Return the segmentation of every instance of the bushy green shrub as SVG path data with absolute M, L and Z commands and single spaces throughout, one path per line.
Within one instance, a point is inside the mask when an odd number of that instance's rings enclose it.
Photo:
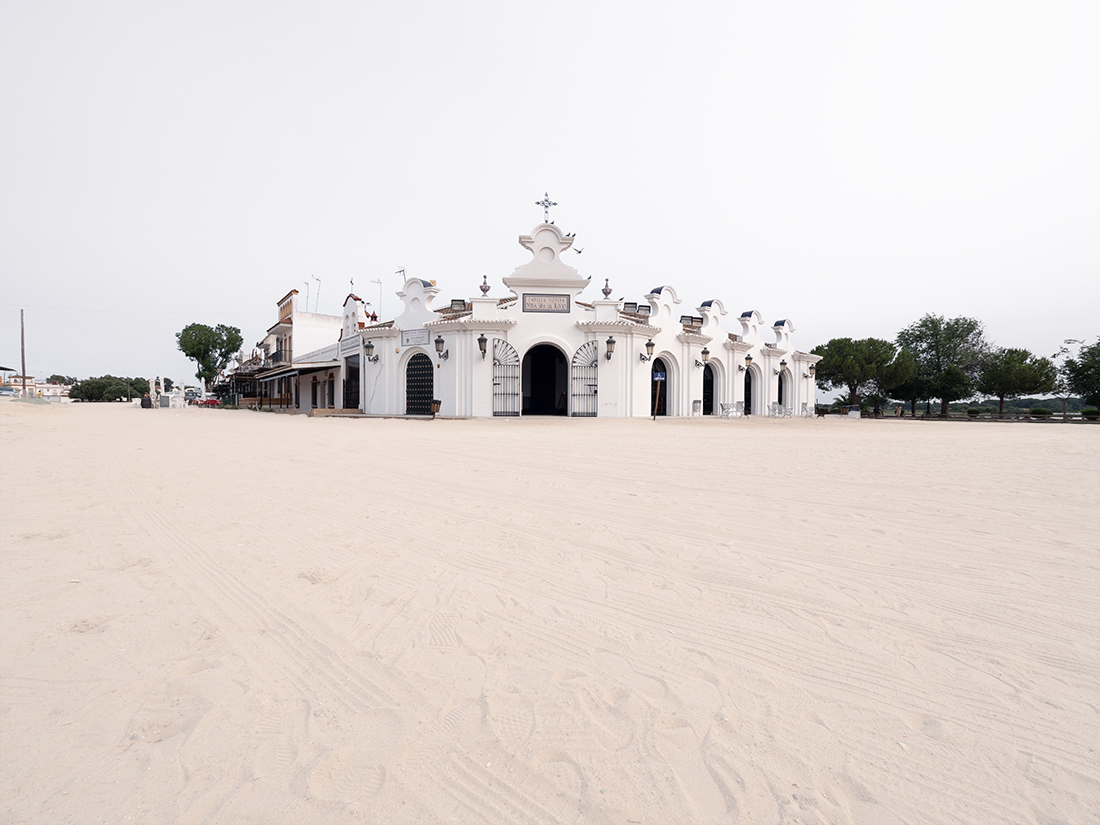
M 1082 410 L 1082 416 L 1087 420 L 1094 421 L 1100 419 L 1100 409 L 1092 408 L 1087 408 Z
M 1029 415 L 1034 418 L 1045 418 L 1049 417 L 1053 414 L 1052 410 L 1040 407 L 1034 407 L 1029 411 Z
M 969 408 L 966 412 L 967 416 L 971 418 L 976 418 L 980 414 L 981 410 L 977 408 Z

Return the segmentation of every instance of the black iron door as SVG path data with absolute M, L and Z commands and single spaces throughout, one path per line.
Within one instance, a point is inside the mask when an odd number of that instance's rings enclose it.
M 428 356 L 418 352 L 409 361 L 406 368 L 406 415 L 431 415 L 431 405 L 434 389 L 434 382 L 433 365 Z

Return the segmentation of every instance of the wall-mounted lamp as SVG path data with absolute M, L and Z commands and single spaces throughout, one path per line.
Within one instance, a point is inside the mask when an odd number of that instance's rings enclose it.
M 751 355 L 752 354 L 746 354 L 744 361 L 746 366 L 751 365 L 753 359 Z
M 483 333 L 478 337 L 477 341 L 481 355 L 484 361 L 486 357 L 487 349 L 487 342 L 488 340 Z
M 380 356 L 374 355 L 374 344 L 369 340 L 364 347 L 366 358 L 366 360 L 372 363 L 377 363 Z
M 606 360 L 610 361 L 615 348 L 615 339 L 610 335 L 606 342 Z
M 695 363 L 696 367 L 703 367 L 709 362 L 710 354 L 709 349 L 704 348 L 701 353 L 702 361 L 696 360 Z
M 781 360 L 780 364 L 778 369 L 773 368 L 773 372 L 776 376 L 780 375 L 781 371 L 785 369 L 788 363 L 784 360 Z
M 434 343 L 437 354 L 438 360 L 447 360 L 449 357 L 449 350 L 444 350 L 445 341 L 440 334 L 434 341 Z
M 647 362 L 652 359 L 655 346 L 654 342 L 650 338 L 645 345 L 646 354 L 644 355 L 640 354 L 640 362 Z
M 809 372 L 810 376 L 814 376 L 816 371 L 816 368 L 814 364 L 809 365 Z

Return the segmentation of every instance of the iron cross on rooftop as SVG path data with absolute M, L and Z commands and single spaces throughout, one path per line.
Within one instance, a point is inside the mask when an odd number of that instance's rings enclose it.
M 536 202 L 536 205 L 541 205 L 544 209 L 544 222 L 549 223 L 549 207 L 558 205 L 556 203 L 549 200 L 548 193 L 544 193 L 544 199 Z

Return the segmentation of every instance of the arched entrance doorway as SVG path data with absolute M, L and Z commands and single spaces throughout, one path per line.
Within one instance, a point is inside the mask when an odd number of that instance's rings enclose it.
M 522 415 L 567 415 L 568 366 L 564 354 L 553 345 L 542 344 L 529 349 L 522 360 Z
M 666 363 L 660 358 L 655 358 L 652 363 L 651 376 L 651 416 L 667 415 L 668 381 L 668 373 Z
M 744 404 L 743 415 L 749 415 L 752 413 L 753 401 L 752 395 L 753 385 L 753 374 L 751 368 L 745 371 L 744 382 Z
M 422 353 L 417 353 L 411 357 L 406 367 L 406 415 L 431 415 L 431 405 L 434 389 L 434 381 L 433 366 L 428 356 Z
M 777 398 L 778 404 L 781 409 L 789 406 L 787 396 L 787 376 L 785 371 L 779 373 L 778 380 Z
M 704 365 L 703 378 L 702 401 L 702 413 L 705 415 L 711 415 L 714 411 L 714 371 L 710 364 Z

